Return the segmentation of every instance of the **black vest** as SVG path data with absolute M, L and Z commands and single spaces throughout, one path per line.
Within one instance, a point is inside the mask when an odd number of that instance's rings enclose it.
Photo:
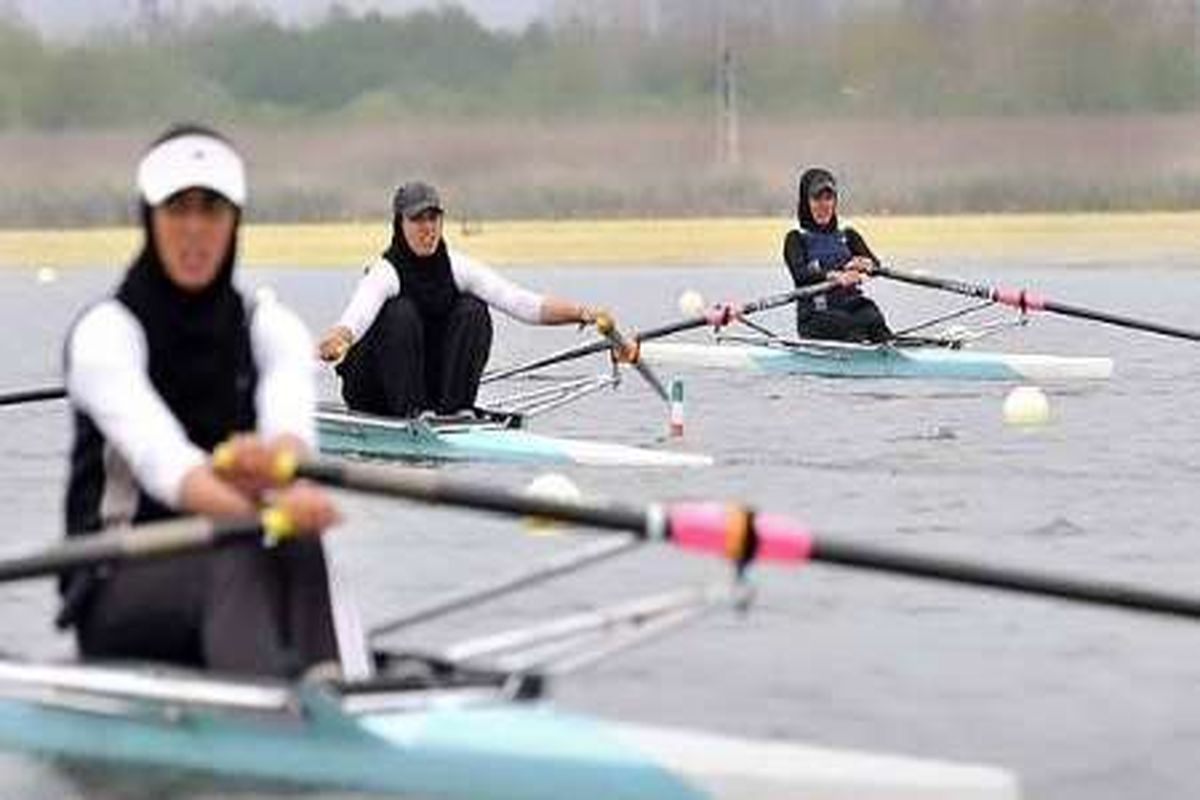
M 189 346 L 178 341 L 154 341 L 150 324 L 138 307 L 118 294 L 118 300 L 131 311 L 147 335 L 149 380 L 194 444 L 209 452 L 233 433 L 255 430 L 256 424 L 255 396 L 258 374 L 251 348 L 249 327 L 253 309 L 243 310 L 234 330 L 189 369 L 180 361 L 180 350 Z M 145 522 L 179 515 L 152 498 L 136 481 L 123 459 L 111 448 L 90 416 L 76 410 L 65 511 L 68 536 L 95 532 L 115 522 Z

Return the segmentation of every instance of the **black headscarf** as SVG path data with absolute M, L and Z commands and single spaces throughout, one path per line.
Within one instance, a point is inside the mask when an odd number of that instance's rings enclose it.
M 459 293 L 454 281 L 448 250 L 444 237 L 440 241 L 434 253 L 428 256 L 419 256 L 412 250 L 403 234 L 401 215 L 394 215 L 392 241 L 382 255 L 396 270 L 401 289 L 401 295 L 412 300 L 417 306 L 423 317 L 443 317 L 450 311 Z
M 240 223 L 239 210 L 228 250 L 213 282 L 198 292 L 184 291 L 168 277 L 154 240 L 151 207 L 142 200 L 140 208 L 145 244 L 127 271 L 115 295 L 138 319 L 144 329 L 148 346 L 150 381 L 197 446 L 210 450 L 234 432 L 254 429 L 255 421 L 253 398 L 256 380 L 245 305 L 233 282 Z M 220 135 L 202 126 L 189 125 L 172 128 L 151 146 L 185 135 L 203 135 L 223 139 Z
M 800 229 L 811 232 L 831 233 L 838 229 L 838 222 L 836 208 L 833 216 L 827 225 L 819 225 L 812 216 L 809 194 L 813 184 L 822 179 L 836 185 L 835 178 L 829 170 L 819 167 L 806 169 L 799 180 L 797 215 Z

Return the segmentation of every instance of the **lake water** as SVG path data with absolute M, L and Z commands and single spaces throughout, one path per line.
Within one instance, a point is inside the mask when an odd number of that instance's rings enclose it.
M 1114 356 L 1115 379 L 1101 385 L 1046 387 L 1054 418 L 1037 431 L 1006 428 L 999 413 L 1008 386 L 941 382 L 841 381 L 687 371 L 688 427 L 683 443 L 660 445 L 668 421 L 661 405 L 632 373 L 617 392 L 605 392 L 531 423 L 540 432 L 700 450 L 716 456 L 717 466 L 687 472 L 563 469 L 586 492 L 634 500 L 728 496 L 803 518 L 816 532 L 1002 564 L 1034 565 L 1090 576 L 1141 581 L 1159 588 L 1191 592 L 1200 569 L 1200 423 L 1200 350 L 1193 344 L 1048 316 L 988 343 L 1004 350 Z M 1018 772 L 1028 797 L 1061 800 L 1195 797 L 1200 785 L 1192 770 L 1200 738 L 1200 628 L 1194 623 L 816 565 L 801 569 L 759 569 L 759 600 L 749 616 L 721 615 L 560 684 L 555 694 L 563 707 L 609 716 L 839 746 L 999 764 Z M 507 521 L 348 496 L 345 528 L 328 539 L 339 562 L 353 577 L 367 622 L 380 620 L 417 601 L 575 544 L 570 538 L 532 538 Z M 1195 326 L 1200 264 L 1033 266 L 996 262 L 930 263 L 931 271 L 1032 286 L 1063 301 Z M 0 501 L 9 520 L 1 550 L 10 554 L 57 540 L 68 426 L 62 405 L 53 403 L 0 410 Z M 645 327 L 675 317 L 679 292 L 693 287 L 711 299 L 754 296 L 783 289 L 779 269 L 650 268 L 511 269 L 508 274 L 532 286 L 610 306 L 623 322 Z M 599 602 L 717 577 L 725 567 L 675 552 L 649 550 L 408 636 L 426 646 Z M 63 331 L 82 305 L 116 281 L 112 270 L 66 271 L 53 283 L 39 283 L 33 270 L 0 271 L 4 389 L 55 383 Z M 269 285 L 317 330 L 333 320 L 356 277 L 352 270 L 243 270 L 245 286 Z M 6 586 L 0 594 L 7 650 L 48 657 L 70 652 L 70 641 L 51 632 L 52 586 L 45 582 Z M 76 775 L 7 755 L 0 764 L 0 797 L 127 796 L 132 788 L 102 788 Z M 574 329 L 535 329 L 499 319 L 493 365 L 546 353 L 581 339 Z M 876 281 L 870 289 L 898 328 L 958 304 L 948 295 Z M 520 487 L 541 471 L 527 466 L 465 465 L 451 468 L 464 476 Z M 783 331 L 792 319 L 786 310 L 762 318 Z M 323 393 L 335 397 L 333 378 L 322 375 Z

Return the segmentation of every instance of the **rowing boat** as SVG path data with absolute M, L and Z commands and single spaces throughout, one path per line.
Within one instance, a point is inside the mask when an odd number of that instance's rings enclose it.
M 452 461 L 473 460 L 605 466 L 666 467 L 694 467 L 712 465 L 712 458 L 706 455 L 679 451 L 658 450 L 606 442 L 539 435 L 522 429 L 522 415 L 489 413 L 442 417 L 390 418 L 325 405 L 317 414 L 320 448 L 325 453 L 377 458 L 431 461 Z
M 288 785 L 453 799 L 494 800 L 560 800 L 564 798 L 602 797 L 610 800 L 732 798 L 942 798 L 999 800 L 1017 797 L 1016 782 L 1009 773 L 993 768 L 831 750 L 774 741 L 758 741 L 617 723 L 557 711 L 540 701 L 542 682 L 535 676 L 460 669 L 416 656 L 391 657 L 393 675 L 355 684 L 242 681 L 162 668 L 39 664 L 0 660 L 0 743 L 20 751 L 135 767 L 160 767 L 223 778 L 264 780 Z
M 641 357 L 651 363 L 846 378 L 913 378 L 988 381 L 1076 381 L 1109 379 L 1113 371 L 1113 360 L 1105 357 L 1079 357 L 991 352 L 934 345 L 863 344 L 812 340 L 764 339 L 753 341 L 738 340 L 714 343 L 670 342 L 646 342 L 641 345 Z

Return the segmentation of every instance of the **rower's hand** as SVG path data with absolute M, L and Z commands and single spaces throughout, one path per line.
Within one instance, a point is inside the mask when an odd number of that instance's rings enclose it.
M 328 330 L 323 336 L 318 345 L 318 355 L 324 362 L 336 362 L 344 358 L 353 343 L 353 335 L 349 328 L 341 325 L 337 325 Z
M 260 497 L 266 490 L 279 486 L 281 482 L 277 470 L 281 457 L 290 457 L 303 449 L 303 444 L 293 437 L 281 436 L 269 441 L 255 434 L 237 434 L 214 450 L 212 461 L 213 470 L 223 479 L 251 497 Z
M 291 528 L 300 533 L 319 533 L 332 526 L 340 520 L 340 516 L 328 492 L 318 485 L 307 480 L 299 480 L 279 491 L 272 496 L 271 507 L 285 519 Z
M 860 255 L 852 257 L 843 268 L 844 270 L 859 273 L 861 276 L 868 277 L 873 274 L 875 267 L 874 262 L 869 258 Z
M 849 287 L 859 285 L 864 279 L 864 274 L 855 270 L 847 269 L 840 271 L 835 271 L 828 274 L 828 277 L 833 280 L 841 287 Z
M 611 315 L 601 307 L 593 307 L 580 304 L 577 308 L 577 321 L 581 328 L 596 324 L 597 320 L 604 319 L 612 319 Z

